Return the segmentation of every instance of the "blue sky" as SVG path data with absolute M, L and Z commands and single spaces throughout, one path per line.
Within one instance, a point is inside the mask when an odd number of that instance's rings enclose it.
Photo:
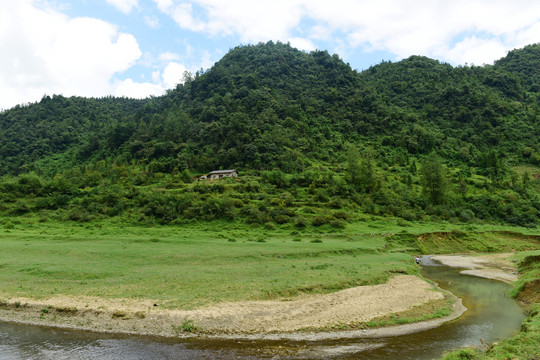
M 540 1 L 536 0 L 376 0 L 257 0 L 0 0 L 0 99 L 0 109 L 7 109 L 15 105 L 37 101 L 44 95 L 58 94 L 101 97 L 109 95 L 135 97 L 157 96 L 181 81 L 184 73 L 209 68 L 232 48 L 242 44 L 252 44 L 269 40 L 287 42 L 304 51 L 319 49 L 337 54 L 354 69 L 361 70 L 385 60 L 397 61 L 411 55 L 423 55 L 456 65 L 491 64 L 512 49 L 540 41 Z

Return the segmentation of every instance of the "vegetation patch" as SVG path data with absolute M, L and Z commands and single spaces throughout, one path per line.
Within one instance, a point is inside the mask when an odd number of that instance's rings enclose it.
M 57 313 L 60 313 L 66 315 L 75 315 L 79 312 L 78 311 L 75 307 L 67 306 L 56 306 L 54 308 Z
M 197 328 L 195 325 L 193 320 L 189 319 L 185 321 L 180 325 L 176 326 L 173 326 L 174 331 L 178 333 L 184 332 L 188 332 L 189 333 L 193 332 L 198 329 Z
M 364 329 L 368 328 L 390 326 L 394 325 L 411 323 L 421 321 L 444 317 L 450 315 L 452 308 L 453 300 L 448 298 L 446 299 L 432 300 L 423 305 L 414 307 L 408 310 L 375 318 L 369 321 L 354 323 L 345 323 L 341 322 L 337 324 L 332 324 L 323 330 L 339 330 Z

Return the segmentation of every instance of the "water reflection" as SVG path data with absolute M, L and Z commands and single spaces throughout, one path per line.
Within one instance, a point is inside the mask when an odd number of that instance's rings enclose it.
M 449 290 L 463 299 L 463 303 L 469 310 L 459 319 L 432 330 L 393 338 L 332 340 L 315 342 L 299 341 L 193 340 L 180 341 L 157 338 L 98 334 L 87 332 L 62 330 L 13 324 L 0 323 L 0 358 L 9 360 L 48 359 L 190 359 L 322 359 L 330 358 L 349 359 L 432 359 L 440 357 L 444 351 L 465 346 L 480 346 L 511 336 L 513 332 L 518 330 L 524 314 L 521 308 L 505 295 L 510 287 L 499 282 L 460 274 L 454 269 L 439 265 L 426 258 L 422 258 L 423 275 L 436 282 L 443 288 Z

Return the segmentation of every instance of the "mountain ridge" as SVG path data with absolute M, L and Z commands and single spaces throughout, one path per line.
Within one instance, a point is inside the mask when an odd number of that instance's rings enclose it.
M 247 221 L 303 224 L 306 217 L 320 224 L 341 224 L 363 212 L 412 220 L 430 217 L 460 221 L 495 221 L 534 226 L 540 217 L 539 185 L 540 145 L 540 93 L 535 90 L 540 67 L 535 67 L 540 51 L 538 43 L 517 51 L 489 66 L 454 67 L 422 56 L 412 56 L 397 63 L 383 62 L 359 73 L 328 51 L 301 52 L 284 43 L 271 43 L 243 46 L 231 50 L 209 70 L 199 72 L 162 96 L 139 100 L 109 97 L 100 99 L 47 97 L 36 103 L 0 112 L 0 176 L 4 176 L 0 188 L 4 190 L 2 211 L 9 214 L 51 211 L 72 219 L 129 215 L 163 222 L 238 217 Z M 204 185 L 191 182 L 194 176 L 233 167 L 254 181 L 249 185 Z M 294 210 L 282 208 L 281 204 L 309 204 Z M 167 190 L 163 196 L 155 194 L 154 188 Z

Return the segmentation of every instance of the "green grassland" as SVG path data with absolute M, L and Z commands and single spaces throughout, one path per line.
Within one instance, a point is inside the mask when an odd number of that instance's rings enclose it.
M 211 303 L 251 299 L 270 299 L 297 295 L 303 293 L 324 293 L 354 286 L 382 283 L 395 273 L 414 274 L 418 271 L 411 254 L 431 253 L 441 249 L 439 238 L 454 239 L 460 251 L 486 250 L 477 246 L 487 237 L 492 244 L 487 251 L 525 250 L 538 249 L 539 245 L 528 236 L 511 236 L 494 228 L 478 229 L 490 231 L 460 232 L 452 224 L 446 232 L 432 232 L 437 226 L 433 224 L 418 225 L 414 230 L 422 233 L 432 231 L 430 236 L 415 235 L 411 228 L 402 228 L 387 219 L 370 223 L 358 222 L 338 231 L 330 226 L 311 228 L 300 231 L 286 227 L 269 230 L 259 227 L 254 228 L 234 222 L 214 222 L 176 226 L 123 226 L 114 222 L 95 222 L 82 225 L 75 223 L 40 222 L 36 219 L 19 217 L 14 219 L 2 219 L 3 226 L 0 230 L 0 282 L 3 297 L 22 296 L 36 298 L 52 296 L 56 294 L 97 296 L 107 298 L 152 299 L 169 308 L 191 308 Z M 447 226 L 439 225 L 438 230 Z
M 352 286 L 384 282 L 393 272 L 412 273 L 416 271 L 409 254 L 385 252 L 383 235 L 305 233 L 301 234 L 288 231 L 265 231 L 214 225 L 194 227 L 118 227 L 111 225 L 100 227 L 67 227 L 54 224 L 22 224 L 1 233 L 0 276 L 3 296 L 47 297 L 56 294 L 83 295 L 117 298 L 151 298 L 170 307 L 187 308 L 213 302 L 247 299 L 265 299 L 291 295 L 301 292 L 326 292 Z

